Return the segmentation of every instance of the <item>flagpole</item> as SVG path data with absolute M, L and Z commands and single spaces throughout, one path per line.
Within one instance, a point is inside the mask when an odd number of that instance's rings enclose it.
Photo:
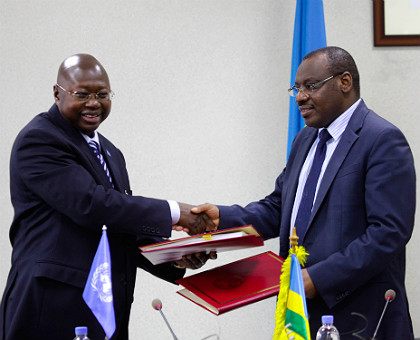
M 290 239 L 291 253 L 296 254 L 296 248 L 295 248 L 298 244 L 298 240 L 299 238 L 296 233 L 296 227 L 293 227 L 292 234 L 289 238 Z

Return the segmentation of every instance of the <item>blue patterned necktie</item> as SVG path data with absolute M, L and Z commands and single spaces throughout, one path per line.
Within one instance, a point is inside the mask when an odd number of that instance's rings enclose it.
M 316 189 L 319 177 L 326 153 L 326 143 L 331 137 L 327 129 L 323 129 L 320 133 L 319 140 L 310 172 L 306 181 L 301 200 L 295 223 L 296 231 L 298 237 L 302 240 L 308 226 L 309 221 L 311 214 Z
M 95 141 L 92 140 L 88 142 L 89 146 L 90 146 L 97 157 L 104 170 L 107 175 L 110 182 L 113 188 L 114 188 L 113 182 L 108 168 L 102 154 L 99 149 L 99 144 Z

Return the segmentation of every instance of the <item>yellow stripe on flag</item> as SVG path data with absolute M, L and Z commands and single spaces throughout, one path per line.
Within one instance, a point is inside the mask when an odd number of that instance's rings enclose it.
M 301 295 L 300 295 L 295 292 L 291 290 L 289 290 L 288 300 L 287 303 L 287 307 L 288 309 L 305 318 L 305 314 Z

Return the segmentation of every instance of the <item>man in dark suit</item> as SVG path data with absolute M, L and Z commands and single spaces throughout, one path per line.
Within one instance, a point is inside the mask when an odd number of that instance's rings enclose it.
M 170 236 L 175 223 L 182 225 L 184 230 L 193 234 L 205 231 L 207 215 L 202 214 L 198 219 L 190 211 L 190 206 L 175 202 L 136 196 L 132 196 L 124 158 L 121 152 L 108 140 L 96 131 L 110 113 L 112 93 L 107 73 L 101 64 L 93 56 L 81 54 L 69 57 L 61 64 L 54 90 L 55 103 L 49 110 L 36 116 L 18 135 L 12 149 L 10 165 L 10 178 L 11 198 L 15 213 L 10 232 L 10 239 L 13 247 L 11 267 L 0 310 L 0 338 L 10 340 L 41 339 L 73 339 L 75 326 L 88 326 L 90 339 L 105 339 L 105 332 L 81 297 L 102 232 L 102 226 L 106 224 L 111 254 L 113 295 L 116 323 L 116 330 L 111 339 L 128 339 L 128 324 L 136 276 L 136 268 L 140 267 L 172 283 L 184 275 L 185 270 L 170 264 L 153 266 L 140 253 L 138 246 L 160 241 Z M 206 254 L 197 254 L 176 263 L 191 268 L 198 268 L 207 260 Z M 97 156 L 89 144 L 93 144 L 100 150 Z
M 277 178 L 274 192 L 259 201 L 251 203 L 244 208 L 237 205 L 228 207 L 205 204 L 193 209 L 196 213 L 205 211 L 221 229 L 240 225 L 253 224 L 266 239 L 280 236 L 280 256 L 287 257 L 289 248 L 289 238 L 292 228 L 302 222 L 301 202 L 307 199 L 306 184 L 316 157 L 316 151 L 323 129 L 331 136 L 326 143 L 326 150 L 319 177 L 314 186 L 316 194 L 311 200 L 305 224 L 300 234 L 299 244 L 304 246 L 309 254 L 306 266 L 302 269 L 312 337 L 314 339 L 324 314 L 332 314 L 342 340 L 355 339 L 352 331 L 363 330 L 357 334 L 365 339 L 372 337 L 385 303 L 384 293 L 389 289 L 395 290 L 396 298 L 389 306 L 375 339 L 390 340 L 407 340 L 414 339 L 405 288 L 405 247 L 411 236 L 414 224 L 416 180 L 412 154 L 409 146 L 401 131 L 368 108 L 360 97 L 359 74 L 353 58 L 343 49 L 336 47 L 327 47 L 314 51 L 306 56 L 298 69 L 294 85 L 289 91 L 295 97 L 307 126 L 296 135 L 286 167 Z

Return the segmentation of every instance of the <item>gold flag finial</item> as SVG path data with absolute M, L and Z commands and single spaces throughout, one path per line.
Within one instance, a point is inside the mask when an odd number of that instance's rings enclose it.
M 290 240 L 290 244 L 292 249 L 292 253 L 295 253 L 295 246 L 299 245 L 298 244 L 298 240 L 299 238 L 296 233 L 296 227 L 293 227 L 292 234 L 289 238 Z

